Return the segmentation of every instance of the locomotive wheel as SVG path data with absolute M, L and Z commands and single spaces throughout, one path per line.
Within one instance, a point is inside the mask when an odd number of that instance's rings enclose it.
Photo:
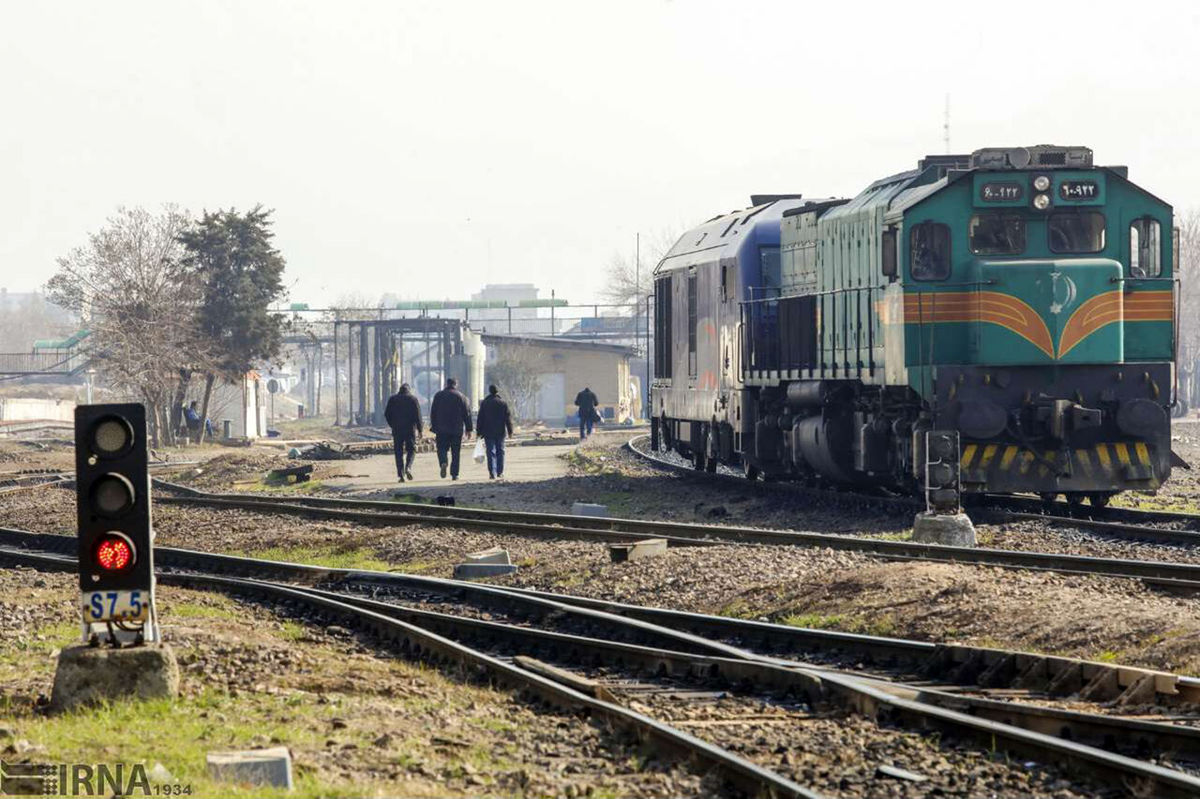
M 1057 492 L 1041 492 L 1039 495 L 1041 499 L 1042 511 L 1045 514 L 1053 513 Z
M 1109 502 L 1113 495 L 1108 493 L 1096 492 L 1088 495 L 1089 502 L 1092 507 L 1099 508 L 1103 508 L 1108 506 Z

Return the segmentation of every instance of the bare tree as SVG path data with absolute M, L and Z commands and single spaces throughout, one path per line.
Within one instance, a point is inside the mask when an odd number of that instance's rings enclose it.
M 146 405 L 153 443 L 173 444 L 180 406 L 193 374 L 206 368 L 209 357 L 197 333 L 197 311 L 201 298 L 201 285 L 194 270 L 182 264 L 183 249 L 177 238 L 192 222 L 186 212 L 169 204 L 156 215 L 142 208 L 120 208 L 98 232 L 89 235 L 87 244 L 58 259 L 58 272 L 47 282 L 47 295 L 53 302 L 80 313 L 85 327 L 92 332 L 83 345 L 110 388 Z
M 665 229 L 640 238 L 640 252 L 614 253 L 606 269 L 607 284 L 599 291 L 600 298 L 607 302 L 618 305 L 641 305 L 652 289 L 652 274 L 654 269 L 679 238 L 679 233 Z
M 528 421 L 535 418 L 538 393 L 541 388 L 541 374 L 544 369 L 544 357 L 538 349 L 516 343 L 505 344 L 505 350 L 501 356 L 487 367 L 487 381 L 496 385 L 509 399 L 515 417 L 519 420 Z

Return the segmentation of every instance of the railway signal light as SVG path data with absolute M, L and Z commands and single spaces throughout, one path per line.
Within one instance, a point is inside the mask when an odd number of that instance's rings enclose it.
M 948 430 L 932 430 L 926 432 L 925 454 L 926 458 L 925 479 L 925 487 L 928 512 L 939 513 L 957 513 L 960 509 L 960 443 L 958 431 Z
M 154 582 L 151 516 L 145 410 L 141 404 L 78 405 L 75 417 L 77 510 L 79 543 L 79 577 L 85 641 L 94 642 L 106 637 L 110 643 L 156 641 L 153 600 Z

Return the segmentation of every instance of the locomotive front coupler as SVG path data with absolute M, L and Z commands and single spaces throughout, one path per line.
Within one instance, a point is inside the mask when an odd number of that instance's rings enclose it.
M 1066 442 L 1072 433 L 1102 426 L 1103 422 L 1103 413 L 1100 409 L 1088 408 L 1072 400 L 1043 397 L 1034 402 L 1032 417 L 1038 429 L 1051 439 L 1060 442 Z

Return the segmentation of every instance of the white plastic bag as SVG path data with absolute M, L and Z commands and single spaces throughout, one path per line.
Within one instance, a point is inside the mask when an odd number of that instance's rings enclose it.
M 473 454 L 474 461 L 478 464 L 484 463 L 486 456 L 485 442 L 481 437 L 477 439 Z

